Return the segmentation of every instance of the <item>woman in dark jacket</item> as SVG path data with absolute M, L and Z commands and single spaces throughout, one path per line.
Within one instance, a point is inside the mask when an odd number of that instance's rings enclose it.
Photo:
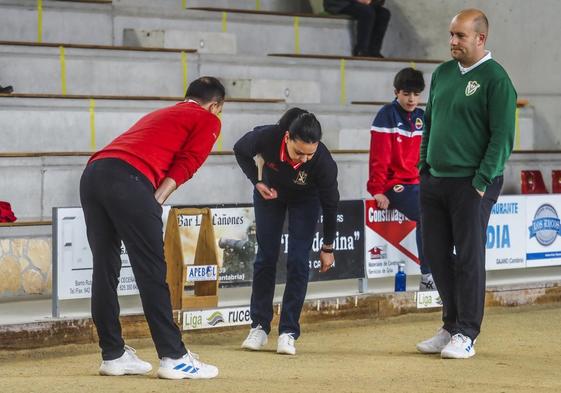
M 280 249 L 282 230 L 285 219 L 288 215 L 287 280 L 283 298 L 279 324 L 278 353 L 292 355 L 296 353 L 295 342 L 300 334 L 299 320 L 306 293 L 309 276 L 309 256 L 321 209 L 323 217 L 323 243 L 320 254 L 321 272 L 329 270 L 334 264 L 333 247 L 337 222 L 337 208 L 339 197 L 337 178 L 337 166 L 328 149 L 320 141 L 322 134 L 320 124 L 313 114 L 298 108 L 291 108 L 280 120 L 278 124 L 257 127 L 243 136 L 233 147 L 239 165 L 254 186 L 254 205 L 258 250 L 254 264 L 251 301 L 251 330 L 241 347 L 251 350 L 261 350 L 267 343 L 273 315 L 273 300 L 275 287 L 276 267 Z M 253 158 L 259 154 L 264 162 L 262 179 L 259 178 L 259 170 Z

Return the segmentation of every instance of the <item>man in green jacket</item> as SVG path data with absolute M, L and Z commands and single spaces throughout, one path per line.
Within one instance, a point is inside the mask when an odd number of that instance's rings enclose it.
M 442 358 L 469 358 L 475 354 L 474 346 L 483 318 L 485 291 L 485 250 L 486 230 L 491 210 L 501 191 L 504 166 L 512 151 L 515 127 L 516 93 L 508 75 L 485 48 L 488 31 L 488 19 L 481 10 L 469 9 L 456 14 L 450 25 L 450 45 L 452 60 L 441 65 L 434 71 L 425 116 L 425 130 L 421 147 L 419 167 L 421 172 L 421 220 L 423 231 L 424 254 L 430 266 L 443 303 L 443 326 L 434 337 L 417 344 L 417 349 L 424 353 L 441 353 Z

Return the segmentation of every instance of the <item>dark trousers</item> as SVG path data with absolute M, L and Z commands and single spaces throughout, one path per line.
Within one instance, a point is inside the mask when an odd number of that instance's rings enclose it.
M 421 178 L 421 220 L 423 224 L 423 244 L 425 257 L 429 260 L 434 280 L 443 303 L 443 327 L 452 334 L 460 333 L 474 340 L 480 332 L 484 309 L 486 276 L 485 265 L 485 253 L 486 231 L 492 207 L 496 202 L 502 188 L 503 178 L 499 175 L 488 187 L 482 198 L 471 184 L 472 178 L 438 178 L 424 173 Z
M 357 21 L 356 32 L 356 44 L 353 51 L 353 55 L 372 56 L 379 57 L 384 37 L 391 15 L 388 9 L 375 4 L 366 5 L 353 1 L 348 6 L 341 10 L 341 13 L 350 16 Z
M 124 351 L 124 344 L 119 317 L 120 310 L 117 294 L 118 279 L 121 267 L 120 253 L 122 240 L 127 250 L 140 295 L 144 311 L 159 357 L 179 358 L 186 353 L 179 329 L 173 320 L 169 289 L 166 280 L 166 265 L 163 252 L 163 237 L 162 208 L 154 197 L 154 188 L 145 176 L 125 162 L 115 159 L 102 159 L 89 164 L 84 171 L 80 183 L 80 196 L 86 223 L 88 240 L 93 256 L 93 274 L 91 304 L 92 316 L 97 329 L 103 360 L 111 360 L 120 357 Z
M 280 250 L 282 230 L 286 214 L 288 210 L 288 245 L 286 285 L 283 297 L 279 328 L 279 333 L 293 333 L 295 338 L 299 338 L 300 332 L 299 320 L 307 289 L 309 274 L 309 256 L 319 215 L 319 200 L 315 197 L 292 202 L 285 202 L 278 199 L 270 200 L 264 200 L 258 193 L 254 191 L 254 206 L 258 249 L 254 265 L 251 301 L 251 311 L 252 327 L 261 326 L 267 334 L 270 332 L 273 315 L 273 300 L 275 287 L 276 267 Z
M 385 194 L 390 201 L 389 208 L 398 210 L 408 218 L 408 219 L 416 222 L 416 240 L 418 252 L 418 256 L 420 263 L 420 269 L 422 274 L 429 274 L 431 271 L 429 265 L 424 257 L 422 243 L 422 230 L 420 212 L 420 186 L 417 184 L 409 184 L 407 185 L 403 185 L 403 189 L 401 192 L 397 192 L 393 189 L 388 190 Z

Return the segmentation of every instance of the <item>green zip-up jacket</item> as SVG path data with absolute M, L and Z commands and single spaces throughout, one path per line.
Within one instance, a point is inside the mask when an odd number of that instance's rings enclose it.
M 454 60 L 442 64 L 433 72 L 429 97 L 425 113 L 425 129 L 421 146 L 419 167 L 421 171 L 428 165 L 431 174 L 436 177 L 466 177 L 473 176 L 472 184 L 477 190 L 484 191 L 496 176 L 502 175 L 505 164 L 512 151 L 515 132 L 516 100 L 517 94 L 507 73 L 496 61 L 490 59 L 462 75 L 458 66 L 458 62 Z

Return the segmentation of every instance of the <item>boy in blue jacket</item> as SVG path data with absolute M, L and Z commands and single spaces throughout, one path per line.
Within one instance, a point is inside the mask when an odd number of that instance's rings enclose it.
M 367 190 L 372 195 L 380 209 L 397 209 L 409 219 L 417 223 L 416 237 L 421 273 L 420 291 L 436 289 L 429 266 L 423 256 L 421 235 L 419 189 L 419 172 L 417 168 L 424 125 L 423 117 L 425 112 L 418 107 L 420 94 L 424 89 L 425 83 L 421 72 L 412 68 L 404 68 L 395 75 L 394 84 L 396 99 L 390 104 L 383 106 L 374 119 L 371 129 L 371 140 L 369 166 L 369 179 L 367 183 Z

